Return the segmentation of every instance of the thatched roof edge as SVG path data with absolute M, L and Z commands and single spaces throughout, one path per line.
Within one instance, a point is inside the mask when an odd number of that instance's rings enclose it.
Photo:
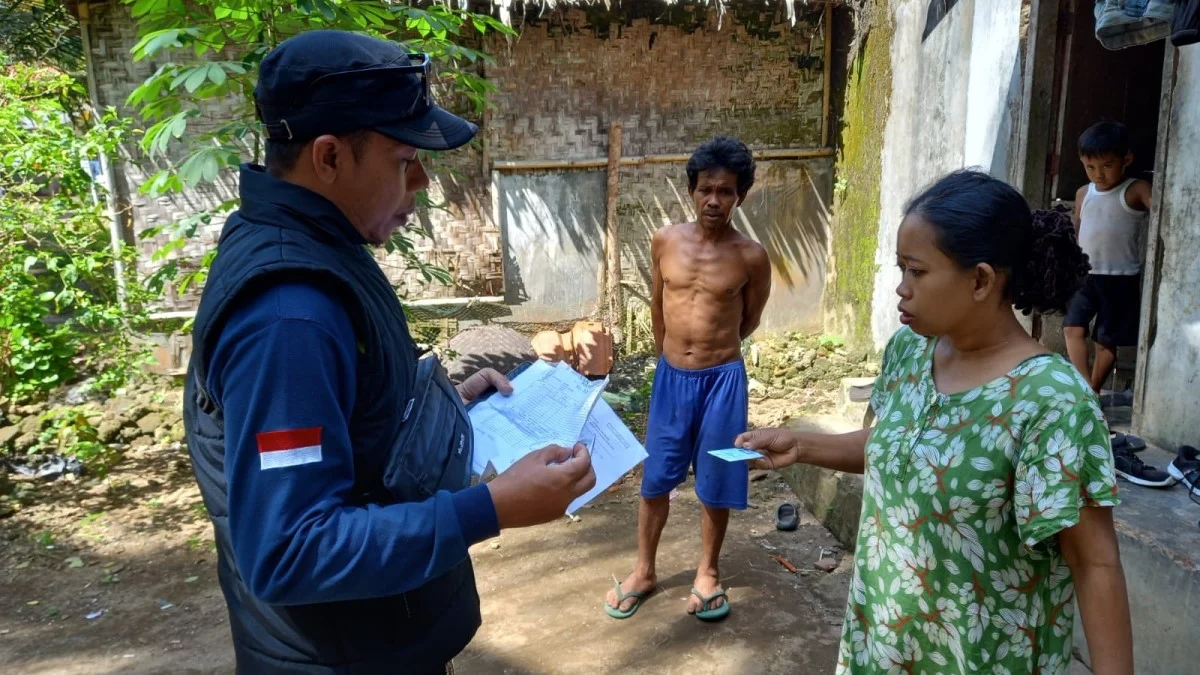
M 657 2 L 667 5 L 694 3 L 712 7 L 722 16 L 729 6 L 756 5 L 767 9 L 783 4 L 786 8 L 789 21 L 794 26 L 796 19 L 796 5 L 804 5 L 847 4 L 848 0 L 490 0 L 490 4 L 497 17 L 507 25 L 512 25 L 514 9 L 522 6 L 538 8 L 545 11 L 563 8 L 598 5 L 602 4 L 607 8 L 633 2 Z M 64 0 L 73 15 L 79 17 L 78 5 L 82 3 L 94 4 L 95 0 Z M 471 4 L 473 0 L 432 0 L 465 9 Z
M 490 0 L 490 4 L 500 20 L 507 25 L 512 25 L 513 9 L 522 6 L 531 6 L 550 11 L 560 8 L 597 5 L 602 4 L 607 8 L 621 5 L 625 2 L 659 2 L 666 5 L 680 4 L 687 2 L 710 6 L 723 16 L 728 6 L 736 5 L 755 5 L 768 8 L 785 5 L 789 22 L 794 26 L 796 19 L 796 5 L 805 5 L 844 4 L 845 0 Z M 469 0 L 439 0 L 465 8 L 469 5 Z

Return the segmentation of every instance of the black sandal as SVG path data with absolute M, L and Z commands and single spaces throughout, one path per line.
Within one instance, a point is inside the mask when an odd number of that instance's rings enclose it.
M 776 518 L 776 529 L 783 531 L 793 531 L 797 529 L 798 525 L 798 513 L 796 508 L 793 504 L 787 503 L 783 503 L 778 508 Z
M 1114 453 L 1136 453 L 1140 452 L 1146 448 L 1146 444 L 1144 440 L 1136 436 L 1113 432 L 1111 438 L 1111 446 Z

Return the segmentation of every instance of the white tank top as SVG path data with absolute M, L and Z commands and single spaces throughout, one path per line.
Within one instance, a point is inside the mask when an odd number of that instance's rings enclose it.
M 1146 212 L 1138 211 L 1128 206 L 1125 195 L 1134 179 L 1128 179 L 1109 191 L 1098 191 L 1093 183 L 1089 185 L 1080 210 L 1080 220 L 1079 245 L 1089 257 L 1092 274 L 1129 276 L 1139 274 L 1141 269 L 1141 239 L 1147 216 Z

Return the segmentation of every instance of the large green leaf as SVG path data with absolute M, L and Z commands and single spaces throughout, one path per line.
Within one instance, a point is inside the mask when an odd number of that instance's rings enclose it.
M 160 50 L 171 48 L 182 47 L 180 37 L 186 33 L 186 29 L 165 29 L 152 32 L 143 37 L 131 50 L 137 60 L 155 56 Z
M 179 175 L 181 180 L 186 188 L 192 188 L 202 182 L 211 182 L 215 180 L 223 168 L 237 165 L 239 160 L 236 150 L 228 147 L 205 146 L 191 153 L 179 166 Z
M 162 155 L 166 153 L 173 139 L 181 139 L 187 129 L 188 119 L 199 114 L 194 108 L 180 112 L 168 117 L 153 125 L 147 131 L 143 138 L 142 143 L 143 150 L 152 155 Z
M 188 92 L 193 93 L 207 80 L 211 71 L 210 66 L 206 65 L 194 68 L 184 82 L 184 86 Z

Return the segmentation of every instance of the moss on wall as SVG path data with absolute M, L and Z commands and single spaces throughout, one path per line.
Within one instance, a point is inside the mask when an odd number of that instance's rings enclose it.
M 870 0 L 861 8 L 858 19 L 863 37 L 850 68 L 840 132 L 839 154 L 835 169 L 835 208 L 832 232 L 830 285 L 826 289 L 826 324 L 854 343 L 867 343 L 871 336 L 871 306 L 876 270 L 875 256 L 878 243 L 883 137 L 888 115 L 892 84 L 890 53 L 894 25 L 887 0 Z

